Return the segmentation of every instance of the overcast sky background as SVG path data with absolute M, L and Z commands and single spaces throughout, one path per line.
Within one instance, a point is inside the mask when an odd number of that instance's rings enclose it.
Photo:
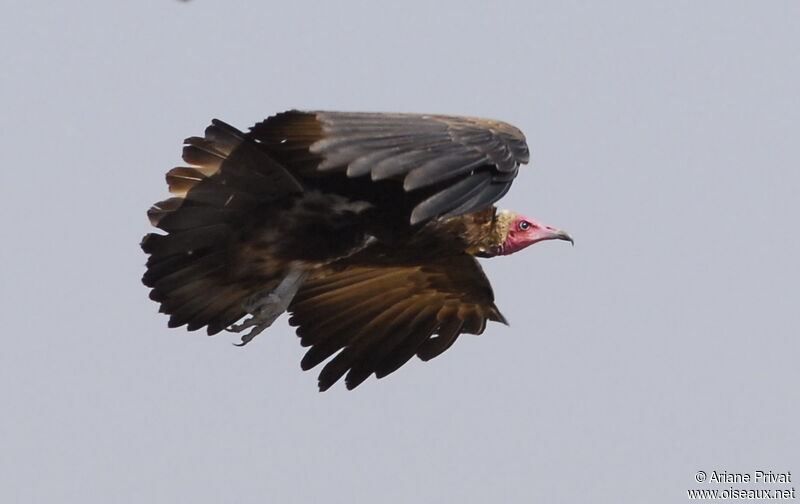
M 392 502 L 683 502 L 689 488 L 713 488 L 693 481 L 696 471 L 791 471 L 800 479 L 800 272 L 800 137 L 800 2 L 780 2 L 366 2 L 144 1 L 9 2 L 0 20 L 1 104 L 0 167 L 3 348 L 0 357 L 0 501 L 108 503 Z M 288 108 L 449 113 L 503 119 L 524 130 L 533 157 L 501 204 L 573 233 L 577 244 L 543 243 L 512 256 L 482 262 L 511 328 L 492 323 L 481 337 L 463 336 L 453 348 L 428 364 L 414 360 L 384 380 L 370 379 L 351 393 L 340 383 L 325 394 L 317 393 L 315 373 L 298 368 L 303 351 L 284 317 L 244 349 L 235 348 L 236 335 L 206 336 L 168 327 L 140 280 L 146 259 L 137 244 L 150 229 L 145 213 L 151 203 L 168 197 L 163 173 L 179 163 L 183 137 L 201 134 L 213 116 L 243 128 Z

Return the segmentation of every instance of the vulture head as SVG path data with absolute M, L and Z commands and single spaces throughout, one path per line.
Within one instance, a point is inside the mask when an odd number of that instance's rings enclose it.
M 542 241 L 555 239 L 568 241 L 574 245 L 573 239 L 566 232 L 544 224 L 532 219 L 504 209 L 497 215 L 497 224 L 501 241 L 498 255 L 509 255 L 533 244 Z

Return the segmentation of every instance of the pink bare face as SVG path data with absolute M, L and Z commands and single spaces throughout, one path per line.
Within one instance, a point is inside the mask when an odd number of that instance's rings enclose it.
M 541 223 L 527 217 L 516 215 L 510 224 L 507 237 L 501 248 L 500 255 L 509 255 L 535 243 L 546 240 L 551 240 L 555 239 L 568 241 L 574 244 L 573 240 L 566 232 Z

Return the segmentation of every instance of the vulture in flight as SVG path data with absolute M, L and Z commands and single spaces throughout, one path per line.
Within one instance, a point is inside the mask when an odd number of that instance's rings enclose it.
M 147 234 L 140 245 L 148 257 L 143 281 L 173 327 L 204 328 L 210 336 L 224 330 L 242 333 L 241 346 L 249 342 L 286 310 L 306 352 L 300 364 L 305 371 L 327 361 L 319 375 L 319 390 L 326 390 L 344 376 L 347 389 L 353 389 L 374 373 L 378 379 L 395 371 L 415 355 L 426 362 L 448 349 L 462 333 L 482 334 L 488 321 L 507 322 L 494 303 L 493 291 L 476 258 L 508 255 L 539 241 L 555 239 L 572 241 L 568 233 L 508 211 L 499 211 L 492 205 L 508 191 L 521 165 L 528 162 L 529 153 L 523 133 L 509 124 L 494 120 L 438 115 L 290 111 L 271 116 L 246 133 L 215 119 L 202 137 L 190 137 L 184 141 L 183 159 L 188 166 L 173 168 L 166 176 L 172 197 L 153 205 L 148 213 L 151 224 L 165 232 Z

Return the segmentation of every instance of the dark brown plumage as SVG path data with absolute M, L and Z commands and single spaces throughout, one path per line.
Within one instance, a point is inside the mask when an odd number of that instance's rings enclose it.
M 289 111 L 258 123 L 246 134 L 216 119 L 203 136 L 187 138 L 182 159 L 191 166 L 169 170 L 166 180 L 174 196 L 153 206 L 148 213 L 152 224 L 168 234 L 147 234 L 141 246 L 149 256 L 143 282 L 152 289 L 150 295 L 170 317 L 169 327 L 206 328 L 210 335 L 225 329 L 250 331 L 241 338 L 244 345 L 287 309 L 303 345 L 310 347 L 301 364 L 307 370 L 331 358 L 319 375 L 322 391 L 344 376 L 348 388 L 354 388 L 372 374 L 385 377 L 416 355 L 426 361 L 445 351 L 461 333 L 481 334 L 488 320 L 505 321 L 493 301 L 493 292 L 474 256 L 488 257 L 511 252 L 541 239 L 566 238 L 545 225 L 535 240 L 516 227 L 517 214 L 496 213 L 492 204 L 507 191 L 521 164 L 528 161 L 528 150 L 522 132 L 503 122 L 450 116 Z

